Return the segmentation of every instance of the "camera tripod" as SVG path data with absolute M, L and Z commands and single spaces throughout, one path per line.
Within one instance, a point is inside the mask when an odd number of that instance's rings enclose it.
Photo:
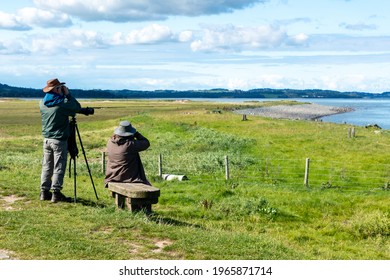
M 95 194 L 97 200 L 99 199 L 96 190 L 94 183 L 89 166 L 85 151 L 82 142 L 81 138 L 77 124 L 76 118 L 77 117 L 73 116 L 70 122 L 70 136 L 68 139 L 68 151 L 70 155 L 69 166 L 69 177 L 71 177 L 72 164 L 72 160 L 73 160 L 73 164 L 74 192 L 74 201 L 76 204 L 77 200 L 77 190 L 77 182 L 76 176 L 77 178 L 76 165 L 76 157 L 78 157 L 78 152 L 79 152 L 76 141 L 76 132 L 78 137 L 80 145 L 81 146 L 84 157 L 90 178 Z

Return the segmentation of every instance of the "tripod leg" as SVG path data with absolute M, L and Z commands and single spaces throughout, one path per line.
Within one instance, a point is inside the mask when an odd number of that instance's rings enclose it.
M 76 197 L 76 184 L 77 186 L 76 179 L 76 158 L 73 159 L 74 163 L 73 171 L 74 175 L 73 177 L 74 179 L 74 203 L 76 203 L 77 202 Z M 69 161 L 69 178 L 71 178 L 72 170 L 72 158 L 70 158 Z
M 70 158 L 69 161 L 69 178 L 71 178 L 71 172 L 72 174 L 71 170 L 72 158 Z
M 97 193 L 92 176 L 89 166 L 85 151 L 83 146 L 80 134 L 78 128 L 77 123 L 75 126 L 77 133 L 81 148 L 82 148 L 82 150 L 86 164 L 90 178 L 95 194 L 97 200 L 99 199 Z
M 74 203 L 78 202 L 77 201 L 77 190 L 76 192 L 77 187 L 75 186 L 77 186 L 76 181 L 76 158 L 74 158 L 74 166 L 73 164 L 74 171 L 73 169 L 74 175 Z

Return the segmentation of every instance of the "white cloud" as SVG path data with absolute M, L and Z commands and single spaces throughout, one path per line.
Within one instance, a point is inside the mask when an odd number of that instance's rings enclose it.
M 104 35 L 96 31 L 92 31 L 77 29 L 73 29 L 60 34 L 62 40 L 64 45 L 68 45 L 65 43 L 69 42 L 69 49 L 73 46 L 77 48 L 83 48 L 93 49 L 106 48 L 111 44 L 106 40 Z
M 149 44 L 161 42 L 165 42 L 174 40 L 174 35 L 172 31 L 169 27 L 161 25 L 156 24 L 152 24 L 141 29 L 133 30 L 126 34 L 118 33 L 114 35 L 113 43 L 118 44 Z
M 71 26 L 72 22 L 69 16 L 63 13 L 55 12 L 48 11 L 30 7 L 27 7 L 22 9 L 18 10 L 16 14 L 8 14 L 0 11 L 0 29 L 7 29 L 11 30 L 22 31 L 31 30 L 33 26 L 43 27 L 47 28 L 66 27 Z
M 178 38 L 179 42 L 188 42 L 192 40 L 193 36 L 193 31 L 190 31 L 186 30 L 188 31 L 183 31 L 179 33 Z
M 192 31 L 185 31 L 177 33 L 173 32 L 169 27 L 157 24 L 153 24 L 143 28 L 131 30 L 127 33 L 123 33 L 119 32 L 114 35 L 91 30 L 75 29 L 63 29 L 55 33 L 36 33 L 21 37 L 11 39 L 6 42 L 0 39 L 0 53 L 16 54 L 21 52 L 21 47 L 15 48 L 16 45 L 23 45 L 23 53 L 43 53 L 52 55 L 58 53 L 67 53 L 72 50 L 88 49 L 89 50 L 113 47 L 117 45 L 136 45 L 143 44 L 156 45 L 168 42 L 188 42 L 192 37 Z
M 237 9 L 241 9 L 259 3 L 267 2 L 269 0 L 199 0 L 195 1 L 191 0 L 167 0 L 163 1 L 147 0 L 130 1 L 124 0 L 113 0 L 109 1 L 103 0 L 86 1 L 82 0 L 33 0 L 38 7 L 45 9 L 60 11 L 87 21 L 98 21 L 105 20 L 115 22 L 142 21 L 149 20 L 161 20 L 173 15 L 194 16 L 215 14 L 231 12 Z
M 44 53 L 47 55 L 51 55 L 56 54 L 60 52 L 67 52 L 67 50 L 65 46 L 63 46 L 62 41 L 56 40 L 52 40 L 51 38 L 47 38 L 41 37 L 43 38 L 35 38 L 31 41 L 30 50 L 33 53 Z
M 244 89 L 248 88 L 248 81 L 247 79 L 234 78 L 227 80 L 224 86 L 222 87 L 234 90 L 235 89 Z
M 15 15 L 10 14 L 6 13 L 0 11 L 0 29 L 19 30 L 23 30 L 23 31 L 31 29 L 31 27 L 25 24 L 21 19 L 21 18 Z
M 186 31 L 175 33 L 167 26 L 153 24 L 140 29 L 134 29 L 127 33 L 123 33 L 119 32 L 113 35 L 91 30 L 75 29 L 64 29 L 55 33 L 37 33 L 22 37 L 13 39 L 6 43 L 0 39 L 0 49 L 1 53 L 20 53 L 22 48 L 13 47 L 18 44 L 23 44 L 23 53 L 43 53 L 51 55 L 59 53 L 67 53 L 72 50 L 88 49 L 89 50 L 107 48 L 113 47 L 117 45 L 121 45 L 158 44 L 168 42 L 188 42 L 192 37 L 192 32 Z
M 26 49 L 23 43 L 19 41 L 13 40 L 10 41 L 6 41 L 2 42 L 0 40 L 0 54 L 10 55 L 17 54 L 24 54 L 29 53 L 28 49 Z
M 186 30 L 177 32 L 174 32 L 170 27 L 162 25 L 156 24 L 152 24 L 139 29 L 135 29 L 127 33 L 119 32 L 115 33 L 112 37 L 111 42 L 112 45 L 125 45 L 129 44 L 133 45 L 138 44 L 157 44 L 169 42 L 179 42 L 183 43 L 190 42 L 193 38 L 193 31 Z
M 5 45 L 5 49 L 0 52 L 3 53 L 12 54 L 23 53 L 52 55 L 64 53 L 68 53 L 72 50 L 83 49 L 94 49 L 105 48 L 109 45 L 104 37 L 99 33 L 95 31 L 86 31 L 78 29 L 71 29 L 53 34 L 35 34 L 10 41 Z
M 309 36 L 303 33 L 298 34 L 293 36 L 290 36 L 289 40 L 289 44 L 294 45 L 305 45 L 308 40 Z
M 17 12 L 18 16 L 25 24 L 51 28 L 58 27 L 64 27 L 71 26 L 72 22 L 69 16 L 63 13 L 47 11 L 48 10 L 42 10 L 35 8 L 28 7 L 22 9 Z
M 254 27 L 238 27 L 230 25 L 227 26 L 207 28 L 203 30 L 203 34 L 201 38 L 194 41 L 191 45 L 192 51 L 238 51 L 256 49 L 267 49 L 277 47 L 283 44 L 287 37 L 286 32 L 277 27 L 266 25 Z

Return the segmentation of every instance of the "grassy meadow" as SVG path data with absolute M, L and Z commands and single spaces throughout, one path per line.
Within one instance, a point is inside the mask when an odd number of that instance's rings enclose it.
M 245 121 L 231 110 L 248 106 L 265 106 L 288 101 L 227 104 L 185 101 L 97 100 L 81 100 L 82 107 L 95 107 L 95 115 L 77 115 L 77 122 L 99 199 L 96 199 L 81 150 L 77 163 L 77 203 L 52 203 L 39 200 L 39 190 L 42 154 L 41 122 L 37 100 L 0 99 L 0 252 L 7 252 L 11 259 L 37 260 L 116 260 L 120 259 L 255 260 L 333 260 L 337 259 L 382 260 L 390 258 L 390 166 L 389 162 L 390 132 L 386 130 L 380 132 L 360 127 L 356 128 L 356 137 L 348 137 L 349 125 L 293 120 L 278 120 L 251 116 Z M 101 158 L 107 141 L 120 120 L 130 120 L 135 127 L 151 141 L 151 148 L 141 154 L 147 175 L 153 185 L 161 190 L 160 202 L 153 206 L 154 213 L 150 216 L 116 209 L 108 190 L 104 188 Z M 187 175 L 188 181 L 164 181 L 158 175 L 158 155 L 162 155 L 163 173 Z M 66 176 L 63 193 L 73 197 L 73 179 Z M 305 161 L 310 157 L 309 184 L 304 186 Z M 226 155 L 229 163 L 229 179 L 226 178 Z

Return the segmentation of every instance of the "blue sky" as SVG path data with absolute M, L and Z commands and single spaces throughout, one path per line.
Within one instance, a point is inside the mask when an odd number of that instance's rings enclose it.
M 178 90 L 224 88 L 245 90 L 255 88 L 329 89 L 343 91 L 363 91 L 375 93 L 390 91 L 390 14 L 390 2 L 381 0 L 212 0 L 166 0 L 162 1 L 150 0 L 29 0 L 7 1 L 3 0 L 0 9 L 0 83 L 23 87 L 42 88 L 48 79 L 57 77 L 71 88 L 92 89 L 130 89 L 147 90 L 174 89 Z

